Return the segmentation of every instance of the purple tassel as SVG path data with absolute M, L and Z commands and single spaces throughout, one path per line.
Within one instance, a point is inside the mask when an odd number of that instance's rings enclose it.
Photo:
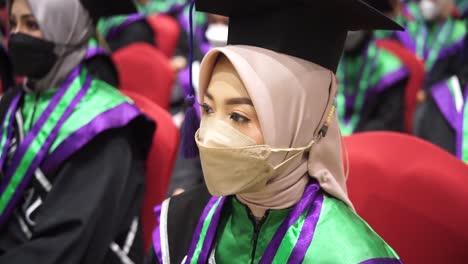
M 197 106 L 195 92 L 193 86 L 192 75 L 193 53 L 193 9 L 195 4 L 195 0 L 192 0 L 190 5 L 189 18 L 190 33 L 189 46 L 189 84 L 185 90 L 184 88 L 185 102 L 187 108 L 184 121 L 182 129 L 182 156 L 187 159 L 193 159 L 197 157 L 199 153 L 198 148 L 195 141 L 195 134 L 198 129 L 200 124 L 200 120 L 195 107 Z

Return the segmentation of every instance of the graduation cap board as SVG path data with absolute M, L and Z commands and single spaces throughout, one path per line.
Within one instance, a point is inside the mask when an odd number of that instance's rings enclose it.
M 118 15 L 125 15 L 130 14 L 137 13 L 136 7 L 132 0 L 80 0 L 84 8 L 87 9 L 94 22 L 96 22 L 101 18 L 113 16 Z
M 386 30 L 402 30 L 403 28 L 395 22 L 361 0 L 221 0 L 196 0 L 196 10 L 230 17 L 228 44 L 235 45 L 248 45 L 260 47 L 304 59 L 320 65 L 335 72 L 341 56 L 348 31 L 381 29 Z
M 393 11 L 394 8 L 392 4 L 391 0 L 364 0 L 366 3 L 375 8 L 379 11 L 384 13 Z M 396 0 L 398 1 L 400 0 Z

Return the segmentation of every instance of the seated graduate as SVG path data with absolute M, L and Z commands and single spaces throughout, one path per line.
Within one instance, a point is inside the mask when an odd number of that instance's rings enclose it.
M 420 112 L 421 116 L 416 126 L 415 135 L 419 137 L 435 144 L 455 155 L 464 162 L 468 163 L 468 67 L 468 61 L 465 56 L 465 62 L 460 65 L 459 70 L 454 72 L 452 76 L 430 87 L 426 100 L 421 107 Z
M 8 0 L 10 27 L 8 49 L 16 75 L 27 77 L 22 86 L 6 91 L 0 102 L 1 137 L 0 150 L 0 263 L 18 264 L 33 263 L 49 264 L 78 263 L 84 264 L 113 263 L 141 263 L 143 256 L 143 247 L 139 217 L 144 187 L 144 161 L 151 143 L 154 126 L 127 97 L 123 96 L 112 83 L 118 84 L 113 65 L 95 39 L 95 24 L 91 21 L 104 16 L 124 13 L 125 1 L 112 0 L 113 5 L 104 12 L 95 6 L 103 3 L 95 0 L 87 2 L 78 0 Z
M 130 15 L 118 15 L 110 17 L 102 18 L 97 22 L 97 29 L 99 33 L 106 41 L 112 51 L 118 50 L 134 43 L 146 43 L 156 47 L 155 38 L 155 34 L 156 34 L 146 19 L 146 15 L 138 13 L 136 7 L 132 1 L 128 1 L 131 9 L 126 12 Z M 107 8 L 105 5 L 101 8 Z M 110 6 L 114 3 L 110 2 Z
M 404 91 L 409 78 L 409 71 L 401 59 L 385 49 L 376 45 L 376 39 L 373 32 L 369 30 L 361 30 L 348 33 L 343 54 L 336 74 L 340 85 L 337 98 L 337 108 L 339 121 L 342 133 L 348 135 L 357 132 L 373 130 L 380 130 L 403 131 L 404 127 Z M 393 14 L 393 7 L 389 1 L 384 2 L 366 1 L 383 13 Z
M 201 162 L 208 191 L 204 187 L 184 193 L 167 200 L 162 204 L 159 217 L 160 225 L 153 233 L 154 247 L 147 259 L 147 263 L 395 263 L 401 263 L 397 255 L 355 212 L 347 195 L 341 148 L 341 135 L 336 117 L 334 104 L 338 87 L 335 73 L 348 29 L 401 29 L 394 22 L 359 0 L 333 1 L 287 1 L 274 0 L 262 1 L 233 0 L 227 1 L 197 0 L 197 10 L 230 17 L 228 47 L 211 50 L 201 64 L 199 93 L 203 112 L 200 127 L 195 137 L 200 153 Z M 194 116 L 194 91 L 188 98 L 190 121 Z M 186 123 L 185 136 L 189 136 L 190 123 Z
M 426 91 L 435 84 L 450 77 L 453 72 L 453 67 L 459 63 L 458 61 L 463 50 L 465 38 L 467 31 L 466 21 L 459 19 L 454 16 L 455 4 L 454 0 L 420 0 L 422 1 L 408 3 L 408 9 L 412 15 L 416 18 L 416 23 L 408 23 L 406 28 L 411 37 L 412 43 L 409 47 L 418 57 L 424 60 L 426 71 L 426 78 L 424 87 Z

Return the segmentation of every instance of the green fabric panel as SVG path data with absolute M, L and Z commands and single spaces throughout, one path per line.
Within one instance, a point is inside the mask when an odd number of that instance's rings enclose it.
M 424 21 L 424 18 L 419 7 L 418 3 L 416 2 L 411 2 L 406 4 L 408 9 L 411 15 L 412 14 L 415 18 L 415 19 L 420 21 Z
M 377 56 L 378 61 L 376 69 L 372 74 L 371 77 L 371 87 L 376 86 L 381 79 L 381 78 L 387 75 L 397 71 L 403 68 L 405 66 L 404 65 L 400 59 L 391 53 L 384 49 L 377 49 Z
M 456 20 L 455 23 L 454 28 L 451 35 L 449 40 L 451 40 L 446 44 L 450 45 L 454 44 L 460 41 L 463 41 L 467 33 L 467 28 L 466 21 L 464 20 Z
M 251 263 L 252 259 L 252 254 L 254 247 L 253 241 L 254 237 L 254 225 L 248 214 L 248 210 L 246 206 L 242 204 L 235 198 L 230 198 L 226 202 L 220 224 L 218 228 L 216 254 L 216 264 L 227 264 L 238 263 L 240 264 Z M 254 263 L 258 263 L 279 226 L 287 216 L 291 209 L 286 209 L 282 210 L 273 210 L 269 211 L 267 217 L 260 230 L 258 237 L 256 248 L 256 253 L 254 259 Z
M 330 263 L 351 264 L 356 264 L 369 259 L 376 258 L 398 258 L 397 254 L 372 230 L 367 223 L 363 220 L 341 201 L 334 198 L 325 198 L 323 204 L 321 213 L 312 243 L 305 257 L 304 263 L 309 263 L 326 264 Z
M 277 253 L 273 259 L 273 263 L 287 263 L 290 256 L 298 240 L 307 216 L 308 210 L 301 215 L 301 216 L 295 224 L 289 228 L 284 238 L 281 243 Z
M 53 152 L 64 140 L 74 132 L 87 124 L 100 114 L 124 102 L 132 102 L 129 98 L 123 95 L 115 88 L 100 80 L 94 79 L 87 93 L 81 101 L 76 107 L 74 111 L 61 128 L 56 140 L 50 148 L 49 153 Z M 55 93 L 57 89 L 46 91 L 38 95 L 37 102 L 36 111 L 34 115 L 34 122 L 31 121 L 33 117 L 35 96 L 34 94 L 26 94 L 24 103 L 22 108 L 22 112 L 25 125 L 24 126 L 25 134 L 31 129 L 31 125 L 35 123 L 45 109 Z
M 113 28 L 123 23 L 127 18 L 127 16 L 125 15 L 117 15 L 119 16 L 114 16 L 107 18 L 103 18 L 98 21 L 97 28 L 98 32 L 103 36 L 107 36 L 107 35 L 112 27 Z

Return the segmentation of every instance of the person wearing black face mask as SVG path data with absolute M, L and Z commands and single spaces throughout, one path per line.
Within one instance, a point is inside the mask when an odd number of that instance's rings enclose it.
M 377 45 L 375 36 L 369 31 L 357 31 L 348 33 L 343 54 L 338 68 L 337 75 L 341 88 L 338 93 L 337 100 L 337 109 L 342 133 L 348 135 L 356 132 L 372 130 L 380 130 L 403 131 L 404 127 L 404 122 L 403 112 L 404 108 L 403 99 L 404 89 L 409 79 L 409 70 L 398 57 Z M 379 11 L 389 14 L 392 7 L 389 3 L 385 5 L 380 4 L 375 6 Z M 367 0 L 370 5 L 376 4 L 376 1 Z
M 0 146 L 0 263 L 22 264 L 27 263 L 53 264 L 58 263 L 141 263 L 143 255 L 143 249 L 139 216 L 144 184 L 144 163 L 155 127 L 138 109 L 131 100 L 121 94 L 114 85 L 118 85 L 116 73 L 110 60 L 95 38 L 95 21 L 101 17 L 132 12 L 125 1 L 47 0 L 7 0 L 10 23 L 8 50 L 16 75 L 26 77 L 21 87 L 7 90 L 0 102 L 1 141 Z

